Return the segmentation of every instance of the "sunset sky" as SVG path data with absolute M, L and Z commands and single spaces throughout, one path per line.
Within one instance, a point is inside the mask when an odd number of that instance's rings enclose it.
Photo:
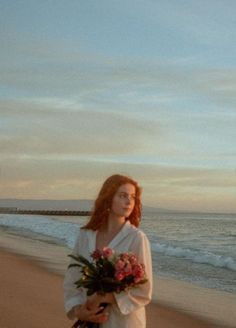
M 217 212 L 236 212 L 236 5 L 236 0 L 179 0 L 93 1 L 87 0 L 53 1 L 1 1 L 0 7 L 0 198 L 65 199 L 94 199 L 105 178 L 114 173 L 127 174 L 138 180 L 143 189 L 143 205 L 165 208 Z

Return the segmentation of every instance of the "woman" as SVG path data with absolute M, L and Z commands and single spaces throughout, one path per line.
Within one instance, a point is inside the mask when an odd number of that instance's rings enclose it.
M 145 306 L 150 302 L 152 293 L 152 268 L 150 247 L 149 242 L 146 236 L 138 227 L 140 222 L 141 212 L 141 202 L 140 198 L 141 190 L 136 181 L 128 177 L 121 175 L 111 175 L 104 183 L 95 202 L 94 210 L 89 222 L 85 226 L 81 228 L 73 252 L 74 255 L 82 255 L 91 261 L 90 254 L 96 249 L 102 250 L 105 246 L 114 249 L 116 253 L 133 252 L 138 258 L 139 262 L 144 264 L 148 282 L 132 289 L 119 293 L 108 293 L 104 296 L 96 294 L 86 297 L 86 291 L 82 288 L 76 289 L 74 282 L 78 280 L 81 275 L 80 270 L 75 267 L 69 269 L 66 273 L 64 282 L 65 300 L 65 309 L 69 319 L 79 319 L 85 321 L 90 321 L 100 323 L 100 328 L 124 328 L 129 327 L 142 328 L 146 328 Z M 109 303 L 109 306 L 102 311 L 98 304 Z

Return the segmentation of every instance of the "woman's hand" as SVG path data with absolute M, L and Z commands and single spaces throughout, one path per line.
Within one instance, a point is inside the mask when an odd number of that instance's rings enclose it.
M 87 303 L 86 301 L 87 308 L 92 309 L 98 307 L 102 303 L 115 303 L 115 296 L 114 298 L 113 293 L 107 293 L 103 295 L 95 293 L 90 296 L 87 297 Z
M 98 314 L 98 312 L 104 309 L 103 307 L 99 307 L 99 306 L 91 308 L 93 309 L 88 308 L 86 303 L 84 304 L 75 306 L 74 309 L 74 315 L 80 320 L 84 321 L 88 321 L 92 322 L 99 323 L 105 322 L 108 318 L 108 312 L 102 312 Z
M 96 309 L 94 308 L 100 307 L 98 306 L 102 303 L 104 303 L 104 296 L 102 295 L 100 295 L 96 293 L 92 294 L 92 295 L 87 297 L 87 299 L 86 304 L 87 308 L 92 309 Z

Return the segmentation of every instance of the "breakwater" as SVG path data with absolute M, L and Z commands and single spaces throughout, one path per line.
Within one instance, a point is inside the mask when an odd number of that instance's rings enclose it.
M 91 215 L 91 211 L 82 211 L 62 210 L 30 210 L 26 209 L 10 208 L 0 208 L 0 213 L 7 214 L 15 214 L 34 215 L 46 215 L 67 216 L 87 216 Z

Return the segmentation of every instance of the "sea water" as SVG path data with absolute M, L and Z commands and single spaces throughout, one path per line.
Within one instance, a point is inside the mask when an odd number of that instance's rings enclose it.
M 141 228 L 147 235 L 151 244 L 153 263 L 153 269 L 157 276 L 168 277 L 185 281 L 205 287 L 225 291 L 236 294 L 236 214 L 213 214 L 179 213 L 157 214 L 151 213 L 143 215 L 141 223 Z M 45 243 L 54 243 L 59 245 L 66 246 L 72 249 L 80 226 L 84 225 L 87 221 L 87 217 L 52 216 L 0 214 L 0 228 L 3 233 L 14 234 L 36 240 L 40 240 Z

